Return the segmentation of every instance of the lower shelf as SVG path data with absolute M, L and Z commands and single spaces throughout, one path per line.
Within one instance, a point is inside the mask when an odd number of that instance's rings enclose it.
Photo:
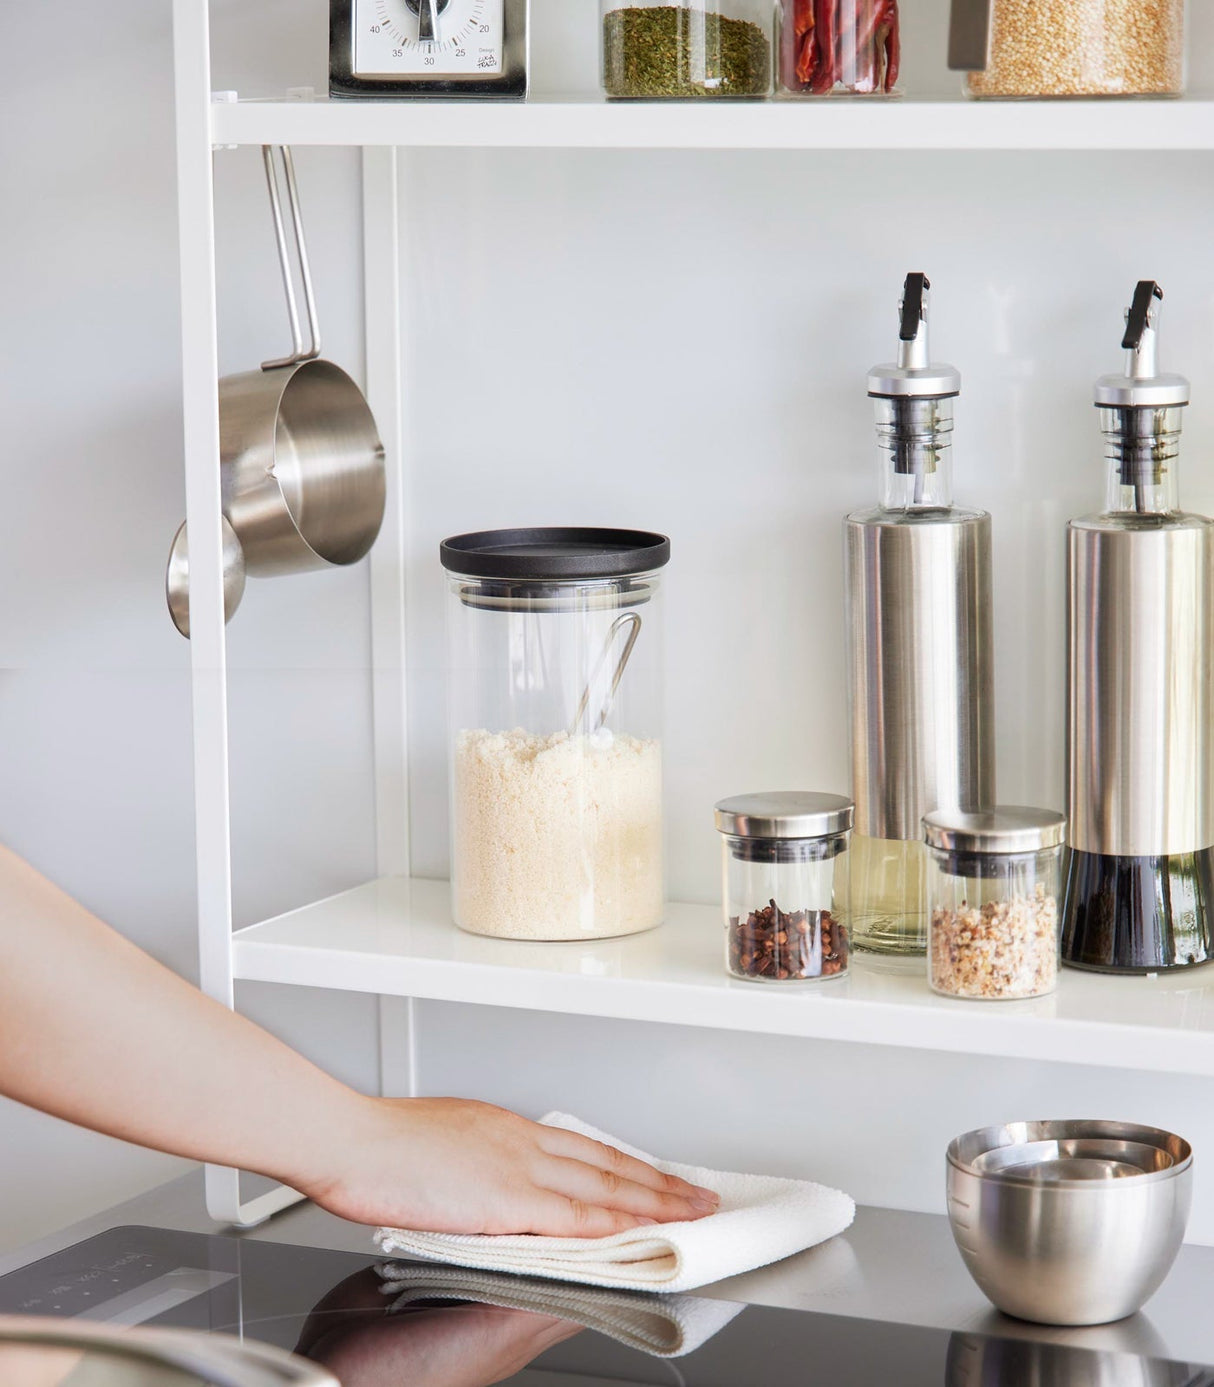
M 1023 1002 L 963 1002 L 940 997 L 928 990 L 921 962 L 889 962 L 858 954 L 846 979 L 790 987 L 734 981 L 722 971 L 722 924 L 717 907 L 672 903 L 661 929 L 629 938 L 581 943 L 530 943 L 483 938 L 462 932 L 451 923 L 448 883 L 406 878 L 384 878 L 239 931 L 232 942 L 237 979 L 731 1030 L 1177 1073 L 1214 1076 L 1214 965 L 1185 974 L 1119 978 L 1065 971 L 1054 996 Z

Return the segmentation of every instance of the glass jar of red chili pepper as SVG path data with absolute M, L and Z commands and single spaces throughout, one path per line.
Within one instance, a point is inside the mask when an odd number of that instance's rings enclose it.
M 901 46 L 897 0 L 777 0 L 778 86 L 780 93 L 801 96 L 896 96 L 901 62 Z
M 732 976 L 749 981 L 796 982 L 845 976 L 848 971 L 849 941 L 842 918 L 847 875 L 839 870 L 844 863 L 854 814 L 853 801 L 840 796 L 805 792 L 776 792 L 735 796 L 715 805 L 715 825 L 723 837 L 725 939 L 725 967 Z

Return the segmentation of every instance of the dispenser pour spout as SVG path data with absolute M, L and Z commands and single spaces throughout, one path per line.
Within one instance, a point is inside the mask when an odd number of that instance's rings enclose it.
M 905 370 L 924 370 L 929 364 L 927 308 L 930 283 L 925 274 L 916 272 L 906 276 L 900 310 L 900 331 L 899 364 Z
M 1126 353 L 1124 374 L 1101 377 L 1096 386 L 1095 403 L 1101 410 L 1108 457 L 1112 465 L 1109 508 L 1146 515 L 1170 512 L 1178 506 L 1174 469 L 1180 428 L 1179 411 L 1189 401 L 1189 383 L 1184 377 L 1160 373 L 1158 335 L 1163 291 L 1155 280 L 1140 280 L 1125 316 L 1125 329 L 1121 345 Z
M 1158 305 L 1163 299 L 1163 291 L 1156 281 L 1143 280 L 1138 283 L 1130 309 L 1126 312 L 1126 330 L 1121 346 L 1128 351 L 1127 377 L 1134 380 L 1150 380 L 1158 375 Z
M 878 427 L 892 464 L 892 489 L 886 491 L 899 497 L 896 504 L 916 509 L 946 507 L 951 501 L 947 479 L 942 474 L 942 463 L 952 425 L 951 401 L 960 391 L 960 375 L 953 366 L 932 362 L 929 349 L 928 308 L 930 282 L 923 272 L 912 272 L 906 276 L 899 308 L 898 362 L 874 367 L 868 378 L 868 394 L 878 401 Z

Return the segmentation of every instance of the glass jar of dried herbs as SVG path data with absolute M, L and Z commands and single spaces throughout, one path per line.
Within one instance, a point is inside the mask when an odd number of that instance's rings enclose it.
M 603 35 L 602 62 L 603 84 L 608 97 L 618 99 L 670 99 L 763 98 L 769 94 L 772 79 L 771 0 L 652 0 L 648 3 L 625 3 L 620 0 L 601 0 Z

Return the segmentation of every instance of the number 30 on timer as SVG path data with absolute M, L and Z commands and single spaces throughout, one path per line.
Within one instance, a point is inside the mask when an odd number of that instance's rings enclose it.
M 527 92 L 527 0 L 330 0 L 330 94 L 335 97 L 405 98 L 430 97 L 523 99 Z

